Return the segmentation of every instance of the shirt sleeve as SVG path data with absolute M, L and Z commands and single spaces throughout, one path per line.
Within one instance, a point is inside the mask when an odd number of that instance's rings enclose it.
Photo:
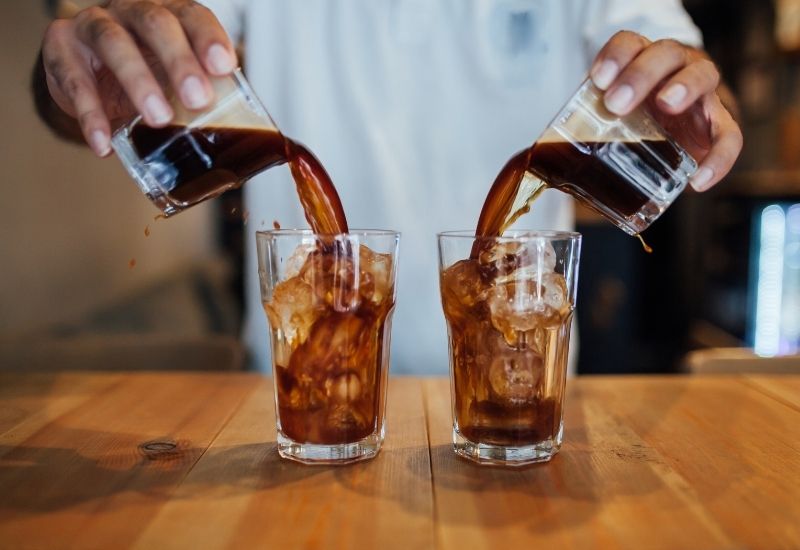
M 204 5 L 213 12 L 224 28 L 235 45 L 242 41 L 244 30 L 244 13 L 246 0 L 201 0 L 200 3 Z
M 680 0 L 595 0 L 590 3 L 583 34 L 588 56 L 591 60 L 614 34 L 622 30 L 634 31 L 654 41 L 662 39 L 673 39 L 694 47 L 703 47 L 702 35 L 683 6 Z

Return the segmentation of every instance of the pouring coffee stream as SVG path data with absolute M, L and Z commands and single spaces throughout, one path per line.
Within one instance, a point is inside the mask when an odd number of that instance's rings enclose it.
M 483 205 L 476 230 L 476 237 L 499 237 L 521 216 L 528 212 L 536 199 L 547 188 L 557 189 L 572 195 L 586 205 L 605 216 L 600 204 L 626 216 L 632 215 L 647 203 L 648 197 L 632 187 L 618 174 L 606 167 L 593 153 L 607 144 L 587 142 L 582 149 L 569 142 L 545 142 L 538 142 L 514 155 L 498 173 Z M 628 147 L 650 147 L 665 153 L 671 152 L 667 143 L 653 140 L 640 143 L 628 143 Z M 634 233 L 647 253 L 653 252 L 639 233 Z M 479 250 L 477 240 L 471 255 L 473 259 L 477 257 Z M 581 149 L 590 153 L 581 154 Z
M 140 125 L 131 132 L 130 139 L 137 153 L 152 172 L 158 173 L 159 167 L 169 167 L 159 172 L 167 182 L 165 197 L 171 208 L 170 215 L 181 211 L 207 199 L 220 195 L 230 189 L 238 187 L 258 173 L 281 164 L 288 163 L 294 180 L 299 198 L 309 225 L 316 234 L 333 235 L 347 233 L 348 227 L 342 203 L 329 175 L 318 159 L 303 145 L 284 136 L 274 129 L 215 127 L 211 126 L 190 128 L 175 126 L 156 128 Z

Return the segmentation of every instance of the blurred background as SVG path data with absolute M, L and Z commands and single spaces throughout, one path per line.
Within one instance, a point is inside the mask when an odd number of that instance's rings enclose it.
M 241 218 L 240 197 L 233 193 L 197 206 L 167 222 L 154 220 L 157 211 L 141 194 L 114 158 L 98 161 L 84 148 L 59 141 L 37 120 L 28 89 L 30 75 L 44 29 L 60 2 L 0 1 L 0 55 L 2 59 L 0 158 L 5 173 L 0 211 L 0 256 L 4 267 L 0 289 L 0 368 L 173 368 L 188 364 L 205 369 L 246 369 L 246 356 L 238 341 L 242 304 L 242 232 L 248 230 Z M 587 212 L 579 211 L 578 229 L 584 236 L 578 315 L 580 330 L 579 373 L 659 373 L 697 367 L 711 356 L 752 357 L 751 349 L 763 357 L 795 355 L 800 349 L 800 0 L 685 0 L 685 5 L 705 35 L 706 46 L 739 98 L 746 150 L 730 178 L 703 196 L 687 192 L 644 236 L 656 252 L 647 256 L 636 241 Z

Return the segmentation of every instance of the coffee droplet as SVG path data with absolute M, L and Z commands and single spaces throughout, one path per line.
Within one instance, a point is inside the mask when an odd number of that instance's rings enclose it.
M 653 249 L 646 243 L 641 235 L 637 233 L 635 236 L 639 239 L 645 252 L 649 254 L 653 253 Z
M 281 227 L 280 223 L 276 220 L 273 221 L 273 226 L 275 230 L 280 230 L 281 228 Z
M 158 214 L 153 217 L 154 221 L 158 221 L 163 219 L 167 219 L 167 217 L 166 215 L 162 213 L 163 214 Z
M 144 233 L 145 237 L 149 237 L 150 235 L 150 230 L 149 225 L 147 225 L 144 230 Z
M 136 265 L 136 260 L 135 258 L 131 258 L 128 265 L 129 267 L 129 269 L 133 269 Z

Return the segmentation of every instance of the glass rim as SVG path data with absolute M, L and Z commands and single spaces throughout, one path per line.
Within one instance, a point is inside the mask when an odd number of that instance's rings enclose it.
M 310 229 L 285 229 L 281 229 L 261 230 L 256 232 L 256 238 L 272 238 L 284 236 L 321 237 L 325 238 L 350 237 L 391 237 L 398 238 L 402 234 L 398 231 L 393 230 L 371 229 L 350 229 L 347 233 L 329 234 L 319 234 Z
M 531 230 L 522 229 L 518 230 L 508 230 L 501 236 L 476 236 L 473 230 L 462 230 L 446 231 L 437 233 L 437 239 L 468 239 L 474 241 L 513 242 L 540 240 L 579 240 L 583 237 L 581 233 L 573 231 L 539 230 Z

